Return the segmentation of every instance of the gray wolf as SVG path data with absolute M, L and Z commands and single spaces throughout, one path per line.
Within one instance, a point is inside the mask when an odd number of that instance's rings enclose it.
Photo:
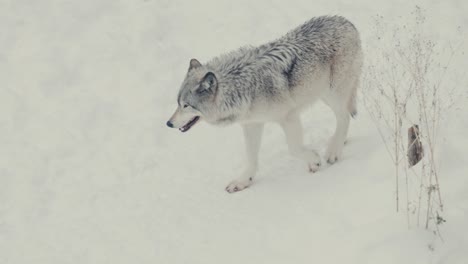
M 247 165 L 240 177 L 231 182 L 225 189 L 230 193 L 242 190 L 251 185 L 257 169 L 259 147 L 265 122 L 278 122 L 284 131 L 289 150 L 292 155 L 305 161 L 308 165 L 309 171 L 316 172 L 321 164 L 321 159 L 315 151 L 305 148 L 303 144 L 303 133 L 300 118 L 301 110 L 320 99 L 328 105 L 336 116 L 336 129 L 328 144 L 325 159 L 331 164 L 340 159 L 348 130 L 350 117 L 356 115 L 356 92 L 361 74 L 362 56 L 359 33 L 351 22 L 341 16 L 321 16 L 310 20 L 276 40 L 257 47 L 244 47 L 213 59 L 204 64 L 195 59 L 190 60 L 188 71 L 179 91 L 177 99 L 178 108 L 166 124 L 185 133 L 201 120 L 214 125 L 226 125 L 238 123 L 242 126 L 246 148 Z

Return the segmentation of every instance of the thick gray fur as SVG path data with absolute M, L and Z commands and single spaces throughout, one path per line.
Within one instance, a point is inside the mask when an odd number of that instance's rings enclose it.
M 331 164 L 340 158 L 348 127 L 350 115 L 354 116 L 357 112 L 356 105 L 356 91 L 361 73 L 362 56 L 359 33 L 351 22 L 341 16 L 322 16 L 310 20 L 276 40 L 257 47 L 244 47 L 213 59 L 204 65 L 193 59 L 190 63 L 189 70 L 179 92 L 178 101 L 179 107 L 169 122 L 179 129 L 196 116 L 211 124 L 224 125 L 239 122 L 244 128 L 247 147 L 249 163 L 246 173 L 227 187 L 228 192 L 237 191 L 249 186 L 256 169 L 258 147 L 264 122 L 277 122 L 283 127 L 292 154 L 308 161 L 310 171 L 317 171 L 320 161 L 315 152 L 303 149 L 302 132 L 298 115 L 301 110 L 318 99 L 322 99 L 335 113 L 337 120 L 337 130 L 330 141 L 326 158 Z

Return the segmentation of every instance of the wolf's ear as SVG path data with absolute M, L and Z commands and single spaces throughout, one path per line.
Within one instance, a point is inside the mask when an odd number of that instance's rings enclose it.
M 202 66 L 202 65 L 198 60 L 193 58 L 193 59 L 190 60 L 189 68 L 188 71 L 192 71 L 191 70 Z
M 213 72 L 208 72 L 203 78 L 200 83 L 200 85 L 198 89 L 196 91 L 198 94 L 213 93 L 215 92 L 218 86 L 218 82 L 216 77 Z

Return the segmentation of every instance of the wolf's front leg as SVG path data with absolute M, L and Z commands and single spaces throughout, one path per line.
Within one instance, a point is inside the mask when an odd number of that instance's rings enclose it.
M 230 193 L 240 191 L 246 188 L 251 185 L 254 177 L 257 170 L 258 160 L 258 156 L 264 124 L 262 123 L 255 123 L 249 124 L 242 125 L 243 129 L 244 137 L 246 148 L 247 166 L 244 171 L 240 177 L 233 181 L 226 187 L 226 191 Z
M 281 123 L 281 125 L 285 134 L 289 150 L 292 155 L 301 159 L 308 163 L 309 171 L 314 172 L 318 171 L 321 164 L 321 160 L 319 155 L 315 151 L 311 150 L 305 148 L 303 144 L 303 130 L 299 115 L 293 112 L 286 117 Z

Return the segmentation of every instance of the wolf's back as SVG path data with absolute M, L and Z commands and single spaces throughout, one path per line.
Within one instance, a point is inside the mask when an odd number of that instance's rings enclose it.
M 343 17 L 339 16 L 323 16 L 313 18 L 296 28 L 287 33 L 282 39 L 287 42 L 296 47 L 298 54 L 296 55 L 307 56 L 307 53 L 323 62 L 330 60 L 336 52 L 340 52 L 346 46 L 353 46 L 357 49 L 360 49 L 360 39 L 359 34 L 355 26 L 350 21 Z

